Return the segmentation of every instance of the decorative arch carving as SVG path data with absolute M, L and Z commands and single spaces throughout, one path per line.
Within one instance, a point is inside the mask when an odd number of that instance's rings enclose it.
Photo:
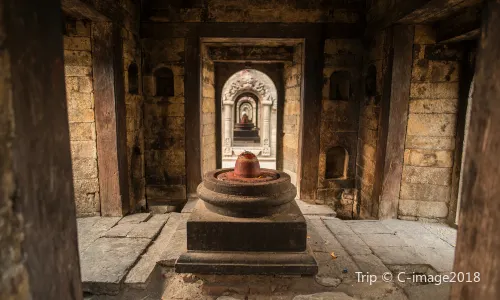
M 255 154 L 265 156 L 271 156 L 275 154 L 276 137 L 271 136 L 271 126 L 277 126 L 271 120 L 277 118 L 271 118 L 272 114 L 276 114 L 277 102 L 277 90 L 275 85 L 271 78 L 264 73 L 254 69 L 244 69 L 234 74 L 227 80 L 222 89 L 222 102 L 224 115 L 223 148 L 223 156 L 233 156 L 238 149 L 234 149 L 233 144 L 233 126 L 235 122 L 234 118 L 239 107 L 235 107 L 237 98 L 246 93 L 253 94 L 258 98 L 259 112 L 259 117 L 262 121 L 262 127 L 260 128 L 261 136 L 261 144 L 253 150 Z

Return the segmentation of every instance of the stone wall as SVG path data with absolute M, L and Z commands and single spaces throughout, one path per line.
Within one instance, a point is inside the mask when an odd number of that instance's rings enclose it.
M 186 199 L 185 139 L 184 96 L 184 54 L 185 38 L 173 38 L 161 40 L 152 40 L 146 39 L 142 40 L 143 54 L 143 70 L 144 115 L 145 163 L 146 195 L 149 206 L 157 204 L 163 204 L 175 202 Z M 156 96 L 156 80 L 153 73 L 161 67 L 169 68 L 173 74 L 173 96 L 169 97 Z
M 91 40 L 91 21 L 77 20 L 67 18 L 65 22 L 64 43 L 64 49 L 66 88 L 66 92 L 70 130 L 71 150 L 76 207 L 78 216 L 84 216 L 99 215 L 100 211 L 99 183 L 98 178 L 96 138 L 93 91 Z
M 215 77 L 214 62 L 211 60 L 206 52 L 206 48 L 203 48 L 202 61 L 202 103 L 201 122 L 202 138 L 201 142 L 202 174 L 209 171 L 216 169 L 216 105 L 221 105 L 220 101 L 216 101 L 215 96 Z
M 461 58 L 461 51 L 448 46 L 435 44 L 435 35 L 433 29 L 429 26 L 415 26 L 414 52 L 411 85 L 408 123 L 404 157 L 404 164 L 400 195 L 398 216 L 403 219 L 442 219 L 447 217 L 450 198 L 453 161 L 455 144 L 457 109 L 459 86 L 459 62 Z
M 374 212 L 373 191 L 375 180 L 375 170 L 380 110 L 383 88 L 383 71 L 387 64 L 386 57 L 387 36 L 386 32 L 380 32 L 370 43 L 365 53 L 363 68 L 363 81 L 364 85 L 361 90 L 363 91 L 362 100 L 360 104 L 359 119 L 358 145 L 356 163 L 356 186 L 358 190 L 359 210 L 360 217 L 365 218 L 371 217 Z M 376 71 L 370 80 L 374 80 L 372 91 L 367 91 L 366 85 L 368 77 L 369 69 Z
M 123 1 L 124 27 L 122 30 L 123 54 L 123 62 L 125 86 L 125 94 L 127 129 L 127 149 L 129 184 L 129 190 L 130 208 L 137 211 L 146 206 L 145 193 L 144 154 L 144 123 L 143 119 L 144 111 L 144 99 L 142 90 L 141 71 L 142 60 L 141 55 L 141 46 L 139 38 L 139 31 L 138 27 L 140 10 L 137 4 L 130 1 Z M 137 68 L 137 76 L 134 76 L 134 68 Z M 136 82 L 129 82 L 129 79 L 136 79 Z M 137 86 L 137 89 L 133 86 Z
M 355 23 L 363 19 L 360 13 L 363 1 L 332 1 L 327 3 L 321 0 L 301 0 L 297 1 L 279 0 L 262 1 L 248 0 L 214 0 L 203 3 L 202 1 L 191 1 L 188 4 L 183 1 L 161 1 L 158 0 L 150 2 L 149 10 L 150 20 L 154 21 L 169 22 L 200 22 L 204 21 L 215 22 L 334 22 Z
M 285 96 L 283 118 L 283 141 L 282 145 L 283 149 L 283 170 L 291 176 L 292 182 L 294 184 L 298 184 L 297 179 L 299 156 L 299 148 L 301 100 L 301 86 L 303 70 L 302 64 L 303 46 L 300 44 L 295 46 L 293 62 L 286 62 L 284 65 L 284 76 Z M 298 186 L 296 190 L 300 190 Z
M 325 41 L 324 53 L 325 59 L 323 73 L 323 92 L 320 137 L 320 152 L 318 174 L 318 181 L 317 202 L 330 204 L 335 207 L 338 215 L 345 218 L 352 218 L 356 205 L 353 201 L 355 183 L 358 121 L 358 112 L 359 108 L 358 99 L 362 93 L 359 83 L 363 52 L 361 42 L 357 40 L 330 40 Z M 338 168 L 331 160 L 327 161 L 327 152 L 335 147 L 340 147 L 346 151 L 345 165 L 343 165 L 343 175 L 336 178 L 327 178 L 327 169 Z M 348 99 L 335 99 L 330 90 L 330 84 L 335 84 L 335 78 L 330 78 L 333 73 L 340 74 L 349 81 L 350 88 Z
M 14 118 L 13 114 L 10 57 L 6 47 L 1 47 L 0 48 L 0 88 L 0 199 L 0 275 L 0 299 L 29 299 L 30 297 L 28 273 L 24 265 L 25 258 L 21 246 L 24 237 L 22 216 L 15 212 L 14 208 L 16 189 L 12 164 L 13 162 L 11 145 L 14 137 Z M 4 46 L 5 41 L 4 12 L 4 1 L 0 5 L 0 44 Z

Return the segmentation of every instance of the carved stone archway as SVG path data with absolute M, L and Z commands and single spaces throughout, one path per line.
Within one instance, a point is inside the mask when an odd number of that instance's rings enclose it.
M 273 81 L 264 73 L 254 69 L 244 69 L 232 75 L 223 86 L 222 93 L 222 108 L 224 119 L 222 125 L 223 142 L 222 149 L 223 157 L 228 158 L 236 156 L 244 150 L 250 151 L 258 156 L 272 158 L 276 158 L 276 138 L 275 134 L 277 107 L 277 90 Z M 259 104 L 259 119 L 261 119 L 261 130 L 260 128 L 261 140 L 260 145 L 242 148 L 236 147 L 233 143 L 233 128 L 235 121 L 234 117 L 239 110 L 235 106 L 235 102 L 241 95 L 247 93 L 252 94 L 259 98 L 255 106 Z

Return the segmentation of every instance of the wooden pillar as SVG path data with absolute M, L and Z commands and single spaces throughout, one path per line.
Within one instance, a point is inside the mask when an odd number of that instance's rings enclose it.
M 378 205 L 374 211 L 380 219 L 397 218 L 400 187 L 403 167 L 405 138 L 408 118 L 408 112 L 410 92 L 414 32 L 414 25 L 397 25 L 389 30 L 389 34 L 392 46 L 389 50 L 388 57 L 388 63 L 385 74 L 379 125 L 379 134 L 377 146 L 373 200 Z
M 320 138 L 320 124 L 322 100 L 323 68 L 324 41 L 322 31 L 312 32 L 312 36 L 305 39 L 303 57 L 302 87 L 301 90 L 302 95 L 301 100 L 301 127 L 299 141 L 299 166 L 298 175 L 299 197 L 304 200 L 312 200 L 316 199 L 317 186 L 318 182 L 318 173 Z
M 185 153 L 186 179 L 187 197 L 195 196 L 197 187 L 202 178 L 201 141 L 202 128 L 201 117 L 201 72 L 200 49 L 200 41 L 199 37 L 188 37 L 185 42 L 185 97 Z
M 1 110 L 0 115 L 0 132 L 0 219 L 2 230 L 0 241 L 0 299 L 7 292 L 6 299 L 82 299 L 79 259 L 77 243 L 77 231 L 70 147 L 68 117 L 65 90 L 61 8 L 60 0 L 35 0 L 6 0 L 0 2 L 0 45 L 0 108 L 10 107 L 9 111 Z M 12 269 L 8 272 L 2 268 L 9 265 L 9 259 L 18 259 L 25 268 L 29 278 L 13 277 L 2 289 L 2 281 L 16 273 L 21 269 Z M 22 247 L 11 247 L 5 237 L 18 228 L 22 228 L 22 235 L 15 239 Z M 3 217 L 13 209 L 20 223 L 5 224 Z M 3 123 L 5 115 L 10 120 L 7 124 Z
M 471 272 L 472 283 L 456 283 L 452 285 L 451 299 L 473 299 L 490 300 L 497 299 L 500 292 L 500 270 L 498 266 L 500 262 L 500 241 L 499 237 L 500 227 L 500 134 L 500 71 L 500 44 L 498 40 L 498 31 L 500 27 L 500 0 L 491 0 L 486 2 L 483 10 L 481 38 L 476 61 L 476 71 L 474 79 L 474 92 L 471 107 L 471 117 L 467 140 L 463 179 L 463 184 L 454 271 L 459 272 Z M 480 278 L 475 277 L 475 272 L 479 272 Z
M 99 181 L 101 208 L 101 215 L 106 216 L 121 216 L 129 212 L 129 202 L 127 156 L 126 113 L 124 89 L 122 40 L 120 27 L 109 22 L 93 22 L 92 27 L 92 49 L 94 100 L 96 127 Z

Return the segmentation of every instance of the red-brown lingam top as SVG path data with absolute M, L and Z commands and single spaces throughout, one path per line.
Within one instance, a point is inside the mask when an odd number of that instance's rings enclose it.
M 278 177 L 276 173 L 269 170 L 261 171 L 260 164 L 257 158 L 253 153 L 248 151 L 245 151 L 239 155 L 236 161 L 234 171 L 226 172 L 220 174 L 216 177 L 221 180 L 235 181 L 252 182 L 258 182 L 274 180 Z

